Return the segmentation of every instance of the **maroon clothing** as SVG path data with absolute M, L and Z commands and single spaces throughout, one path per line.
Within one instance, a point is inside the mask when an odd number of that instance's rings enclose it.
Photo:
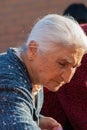
M 87 54 L 86 54 L 83 59 L 82 64 L 77 70 L 76 73 L 70 83 L 65 85 L 62 87 L 61 87 L 59 91 L 55 93 L 54 92 L 46 91 L 45 90 L 44 101 L 45 99 L 44 104 L 42 110 L 42 114 L 47 115 L 45 116 L 50 116 L 54 118 L 64 126 L 62 127 L 68 127 L 70 127 L 70 129 L 69 130 L 71 130 L 71 128 L 70 126 L 68 126 L 69 125 L 71 124 L 72 128 L 74 129 L 72 130 L 87 130 Z M 67 123 L 67 126 L 65 124 Z M 68 124 L 69 121 L 70 123 Z M 69 129 L 65 129 L 67 130 Z
M 87 53 L 82 60 L 82 65 L 78 68 L 75 74 L 70 83 L 65 85 L 58 90 L 60 91 L 55 92 L 51 92 L 47 90 L 45 90 L 44 101 L 45 99 L 44 104 L 41 113 L 47 116 L 50 116 L 57 120 L 59 122 L 60 122 L 64 129 L 65 130 L 87 130 Z M 87 24 L 86 26 L 86 31 L 87 29 Z

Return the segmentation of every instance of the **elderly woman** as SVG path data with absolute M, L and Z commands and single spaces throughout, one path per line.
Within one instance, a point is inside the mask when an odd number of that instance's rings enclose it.
M 59 122 L 60 122 L 64 130 L 86 130 L 87 128 L 87 95 L 87 53 L 83 58 L 81 64 L 81 66 L 76 70 L 75 74 L 70 82 L 70 83 L 64 85 L 58 90 L 60 91 L 54 92 L 56 93 L 47 90 L 47 89 L 44 88 L 44 102 L 43 106 L 40 112 L 46 116 L 50 116 L 55 119 Z M 87 24 L 82 24 L 81 26 L 87 35 Z M 52 102 L 53 99 L 56 102 Z
M 73 76 L 75 72 L 77 67 L 80 65 L 83 55 L 86 53 L 87 49 L 87 40 L 85 34 L 77 22 L 69 18 L 55 14 L 51 14 L 44 17 L 36 23 L 32 30 L 24 47 L 20 49 L 11 49 L 13 48 L 8 49 L 7 53 L 1 54 L 0 55 L 0 129 L 7 130 L 38 130 L 42 129 L 51 130 L 57 130 L 61 129 L 61 127 L 59 123 L 52 118 L 48 117 L 41 116 L 40 113 L 43 101 L 43 86 L 53 92 L 57 91 L 63 84 L 70 82 L 70 81 Z

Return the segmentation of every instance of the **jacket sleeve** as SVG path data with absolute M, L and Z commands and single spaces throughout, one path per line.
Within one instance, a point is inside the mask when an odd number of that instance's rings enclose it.
M 33 116 L 33 112 L 31 100 L 30 101 L 29 103 L 24 97 L 23 99 L 23 96 L 21 94 L 15 91 L 15 92 L 11 90 L 5 90 L 7 91 L 1 90 L 0 93 L 0 129 L 5 130 L 40 130 L 40 129 L 36 121 L 34 121 Z

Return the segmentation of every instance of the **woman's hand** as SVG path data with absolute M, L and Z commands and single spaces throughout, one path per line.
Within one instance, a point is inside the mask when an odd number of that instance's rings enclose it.
M 40 118 L 39 126 L 41 129 L 42 130 L 63 130 L 63 129 L 59 123 L 54 119 L 50 117 L 44 117 Z

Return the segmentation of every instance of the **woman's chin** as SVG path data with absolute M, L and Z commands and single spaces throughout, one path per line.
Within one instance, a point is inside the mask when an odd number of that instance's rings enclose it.
M 55 92 L 59 90 L 61 88 L 59 87 L 52 89 L 49 91 Z
M 59 90 L 62 86 L 62 84 L 59 85 L 55 87 L 51 86 L 53 87 L 48 86 L 50 87 L 46 86 L 45 87 L 50 91 L 55 92 Z

